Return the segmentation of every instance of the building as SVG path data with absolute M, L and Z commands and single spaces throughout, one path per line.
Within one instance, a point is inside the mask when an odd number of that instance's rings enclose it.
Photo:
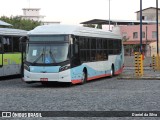
M 40 8 L 25 8 L 21 9 L 23 10 L 23 15 L 19 16 L 23 19 L 26 19 L 35 21 L 39 21 L 42 22 L 42 25 L 55 24 L 60 24 L 60 22 L 58 21 L 44 21 L 44 17 L 46 17 L 44 15 L 40 15 Z
M 129 25 L 125 26 L 117 26 L 120 30 L 120 33 L 122 37 L 125 50 L 125 55 L 134 55 L 134 52 L 136 52 L 140 51 L 140 25 Z M 151 48 L 150 44 L 154 42 L 156 42 L 157 34 L 156 29 L 156 25 L 154 24 L 146 24 L 148 25 L 143 25 L 142 28 L 142 49 L 146 56 L 150 56 L 152 55 L 151 52 Z M 114 29 L 116 29 L 116 26 L 113 29 L 113 31 L 115 31 Z
M 134 55 L 134 52 L 139 52 L 140 50 L 140 19 L 139 21 L 140 15 L 140 11 L 136 11 L 135 13 L 137 14 L 137 20 L 103 20 L 95 19 L 80 23 L 83 24 L 94 24 L 109 25 L 109 23 L 113 26 L 112 28 L 112 32 L 116 33 L 121 35 L 123 39 L 123 43 L 125 48 L 125 55 Z M 142 20 L 143 18 L 142 25 L 142 49 L 145 55 L 147 56 L 151 56 L 154 54 L 156 54 L 155 50 L 157 49 L 156 46 L 157 35 L 156 24 L 156 8 L 152 7 L 147 8 L 142 10 Z M 160 9 L 158 9 L 159 15 L 160 17 Z M 159 34 L 158 33 L 160 39 L 160 33 Z M 160 18 L 159 16 L 159 20 L 160 22 Z M 160 31 L 160 29 L 158 30 Z M 153 51 L 154 49 L 154 53 Z
M 23 11 L 23 15 L 21 15 L 22 20 L 23 19 L 27 19 L 35 21 L 43 21 L 43 20 L 45 16 L 39 14 L 40 8 L 24 8 L 22 9 Z
M 142 10 L 142 20 L 149 21 L 156 21 L 156 8 L 154 7 L 149 7 Z M 135 13 L 137 14 L 137 20 L 140 20 L 140 11 L 136 11 Z M 158 8 L 158 13 L 159 19 L 160 21 L 160 8 Z

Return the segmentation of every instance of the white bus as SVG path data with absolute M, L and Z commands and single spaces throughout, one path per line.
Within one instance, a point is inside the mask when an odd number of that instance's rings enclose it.
M 6 76 L 13 75 L 21 74 L 22 70 L 21 68 L 22 66 L 22 60 L 23 62 L 22 55 L 23 51 L 22 51 L 20 43 L 20 38 L 27 35 L 27 31 L 23 30 L 8 28 L 0 28 L 0 77 Z
M 82 84 L 87 81 L 103 77 L 117 75 L 121 73 L 123 69 L 124 61 L 124 52 L 121 37 L 111 32 L 107 32 L 103 30 L 85 27 L 78 26 L 62 25 L 45 25 L 43 26 L 39 26 L 32 30 L 28 32 L 28 41 L 26 47 L 26 58 L 24 66 L 24 76 L 23 80 L 27 83 L 40 82 L 43 84 L 54 81 L 59 82 L 66 82 L 74 84 Z

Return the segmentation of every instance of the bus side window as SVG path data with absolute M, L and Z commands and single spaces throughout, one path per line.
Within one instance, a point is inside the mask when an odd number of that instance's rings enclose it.
M 20 44 L 19 41 L 19 37 L 13 37 L 13 52 L 20 52 L 20 46 L 19 48 Z
M 0 53 L 3 53 L 3 47 L 2 38 L 0 36 Z
M 75 55 L 78 55 L 79 51 L 78 53 L 78 45 L 76 43 L 74 47 L 75 47 Z
M 7 37 L 3 37 L 3 42 L 4 52 L 12 52 L 12 40 L 11 39 L 13 38 Z

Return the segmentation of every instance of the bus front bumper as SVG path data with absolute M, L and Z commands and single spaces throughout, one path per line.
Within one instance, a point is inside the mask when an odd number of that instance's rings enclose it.
M 61 82 L 71 82 L 71 77 L 70 70 L 66 70 L 58 73 L 38 73 L 30 72 L 26 70 L 24 70 L 24 76 L 23 80 L 26 82 L 41 82 L 45 81 L 52 82 L 50 81 Z

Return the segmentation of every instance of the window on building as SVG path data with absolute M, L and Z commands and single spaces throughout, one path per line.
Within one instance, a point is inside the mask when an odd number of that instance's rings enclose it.
M 145 32 L 142 32 L 142 38 L 145 38 Z
M 138 32 L 133 32 L 133 39 L 139 38 L 138 37 Z
M 157 38 L 157 32 L 156 31 L 152 31 L 152 38 Z

